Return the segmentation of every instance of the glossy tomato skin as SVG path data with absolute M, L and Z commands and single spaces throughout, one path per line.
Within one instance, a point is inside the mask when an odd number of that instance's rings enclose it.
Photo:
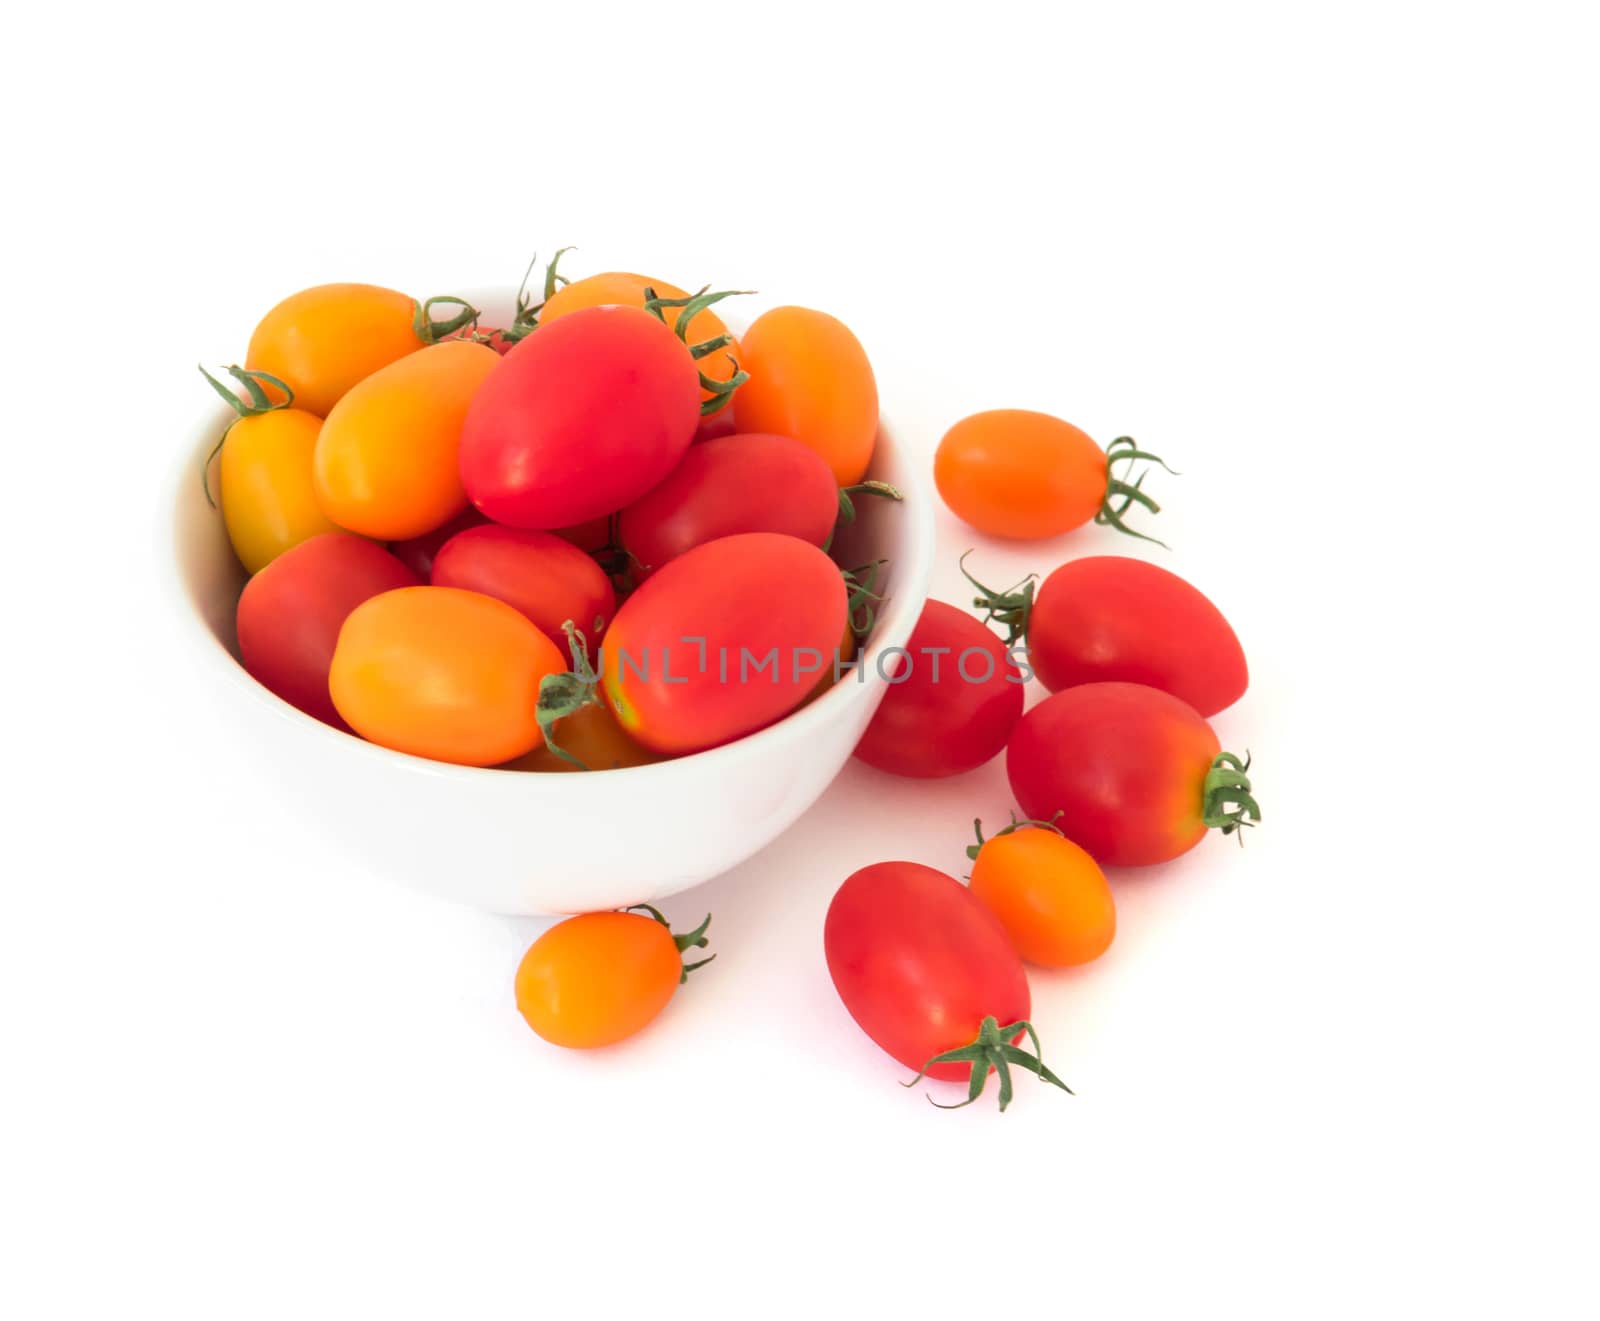
M 637 308 L 607 306 L 581 309 L 540 327 L 509 352 L 473 400 L 461 439 L 460 472 L 471 502 L 492 520 L 512 526 L 546 530 L 575 524 L 619 510 L 665 477 L 688 449 L 699 421 L 699 374 L 683 343 L 661 322 Z
M 1026 826 L 985 840 L 971 869 L 970 891 L 998 916 L 1019 956 L 1028 963 L 1048 967 L 1078 966 L 1099 957 L 1111 945 L 1116 929 L 1115 903 L 1107 879 L 1088 851 L 1050 828 Z
M 340 631 L 327 682 L 336 710 L 358 734 L 376 744 L 417 756 L 465 765 L 492 766 L 525 754 L 543 742 L 536 718 L 537 693 L 543 676 L 564 671 L 567 665 L 553 643 L 512 606 L 478 593 L 445 587 L 407 587 L 370 598 L 351 612 Z
M 833 651 L 846 625 L 847 597 L 839 570 L 817 546 L 778 533 L 749 533 L 711 541 L 682 554 L 649 578 L 619 609 L 601 650 L 602 696 L 627 734 L 655 752 L 678 755 L 718 746 L 771 724 L 799 706 L 830 666 Z
M 282 408 L 239 418 L 226 432 L 219 463 L 219 492 L 224 520 L 234 551 L 247 571 L 254 574 L 282 552 L 313 536 L 338 530 L 317 504 L 312 474 L 313 457 L 322 422 L 318 416 L 298 408 Z
M 402 540 L 421 536 L 455 517 L 468 503 L 460 478 L 458 452 L 468 407 L 487 378 L 504 360 L 486 345 L 448 340 L 420 350 L 376 372 L 348 391 L 324 421 L 315 452 L 314 475 L 318 500 L 325 514 L 341 527 L 381 540 Z
M 347 616 L 361 603 L 385 591 L 419 585 L 420 579 L 380 546 L 349 533 L 335 532 L 317 535 L 287 550 L 249 580 L 238 603 L 236 621 L 241 665 L 270 691 L 307 714 L 344 731 L 350 729 L 335 708 L 328 687 L 328 677 L 340 630 Z
M 957 423 L 944 436 L 935 454 L 935 481 L 941 496 L 953 513 L 974 528 L 994 537 L 1029 540 L 1057 536 L 1089 522 L 1100 511 L 1108 490 L 1107 455 L 1084 431 L 1061 419 L 1031 410 L 1001 409 L 975 414 Z
M 1249 686 L 1245 654 L 1230 624 L 1213 603 L 1181 577 L 1155 565 L 1127 557 L 1101 556 L 1073 560 L 1054 571 L 1041 585 L 1031 611 L 1027 641 L 1030 662 L 1039 680 L 1052 691 L 1091 682 L 1123 681 L 1155 687 L 1179 697 L 1207 717 L 1235 703 Z
M 917 1070 L 933 1056 L 972 1043 L 986 1015 L 995 1017 L 1002 1026 L 1030 1018 L 1031 1000 L 1025 970 L 997 917 L 952 876 L 913 862 L 883 862 L 851 874 L 833 898 L 825 920 L 824 943 L 829 973 L 847 1010 L 868 1037 L 907 1068 Z M 927 1075 L 957 1082 L 969 1078 L 971 1064 L 935 1064 Z
M 1221 745 L 1205 719 L 1183 700 L 1151 687 L 1127 683 L 1095 683 L 1064 689 L 1029 711 L 1020 722 L 1007 749 L 1007 769 L 1012 790 L 1025 815 L 1034 820 L 1048 820 L 1105 866 L 1143 866 L 1167 861 L 1191 849 L 1208 831 L 1203 820 L 1204 782 Z
M 475 591 L 510 604 L 539 628 L 565 656 L 570 650 L 563 626 L 569 619 L 583 633 L 592 659 L 597 654 L 602 635 L 616 608 L 615 592 L 608 577 L 591 556 L 555 534 L 487 524 L 462 531 L 439 550 L 432 565 L 432 584 Z
M 864 349 L 846 325 L 824 312 L 789 305 L 765 312 L 751 325 L 742 342 L 743 366 L 751 377 L 733 393 L 734 422 L 741 433 L 774 433 L 792 437 L 816 451 L 828 462 L 840 487 L 859 483 L 865 475 L 876 444 L 879 410 L 875 376 Z
M 475 509 L 469 506 L 454 517 L 437 527 L 416 537 L 394 541 L 389 546 L 390 553 L 412 570 L 424 583 L 430 579 L 435 558 L 440 548 L 458 533 L 470 528 L 485 525 L 489 522 Z
M 808 447 L 782 436 L 740 434 L 692 446 L 665 480 L 620 513 L 621 542 L 647 574 L 693 547 L 724 536 L 761 531 L 787 534 L 821 547 L 832 533 L 839 509 L 838 490 L 826 462 Z
M 528 949 L 515 977 L 515 998 L 520 1014 L 540 1037 L 562 1047 L 588 1049 L 613 1044 L 639 1032 L 661 1013 L 678 988 L 682 974 L 682 957 L 667 927 L 647 915 L 622 912 L 598 912 L 570 918 L 551 927 Z
M 245 366 L 276 376 L 293 388 L 296 406 L 324 418 L 345 393 L 374 372 L 424 347 L 414 328 L 415 301 L 399 291 L 358 283 L 335 283 L 306 289 L 289 297 L 269 311 L 251 335 Z
M 963 773 L 984 764 L 1002 750 L 1023 712 L 1024 678 L 999 639 L 976 618 L 944 602 L 929 599 L 906 645 L 907 653 L 854 753 L 857 758 L 888 773 L 917 778 L 938 778 Z

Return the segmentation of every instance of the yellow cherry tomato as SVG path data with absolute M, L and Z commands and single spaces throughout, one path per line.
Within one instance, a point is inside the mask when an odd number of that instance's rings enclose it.
M 542 677 L 566 671 L 566 663 L 555 644 L 513 606 L 478 593 L 449 587 L 417 586 L 387 591 L 363 601 L 346 618 L 338 635 L 328 679 L 329 694 L 339 715 L 362 737 L 388 748 L 441 761 L 478 766 L 495 766 L 527 753 L 543 742 L 535 711 Z
M 551 735 L 562 749 L 583 763 L 582 767 L 560 756 L 544 745 L 505 765 L 502 769 L 537 772 L 572 772 L 609 770 L 652 764 L 666 759 L 636 743 L 626 734 L 603 702 L 593 702 L 556 721 Z
M 342 528 L 381 540 L 402 540 L 423 535 L 460 513 L 468 505 L 457 456 L 466 411 L 480 384 L 503 359 L 494 349 L 478 343 L 451 341 L 427 347 L 377 371 L 350 390 L 326 418 L 315 449 L 314 476 L 317 498 L 325 514 Z
M 231 543 L 241 563 L 252 574 L 269 564 L 278 554 L 315 535 L 338 530 L 318 505 L 312 479 L 313 456 L 322 420 L 310 412 L 291 407 L 243 416 L 230 427 L 222 445 L 219 476 L 222 512 Z
M 1051 827 L 1027 823 L 983 840 L 981 835 L 971 875 L 970 890 L 1000 919 L 1021 959 L 1044 967 L 1063 967 L 1086 963 L 1102 955 L 1113 940 L 1116 924 L 1115 907 L 1109 884 L 1099 866 L 1087 852 Z
M 676 937 L 659 914 L 648 915 L 632 912 L 601 912 L 572 917 L 550 928 L 527 950 L 515 977 L 515 998 L 518 1010 L 536 1034 L 558 1046 L 584 1049 L 614 1044 L 640 1031 L 662 1012 L 689 971 L 709 959 L 685 966 L 682 951 L 705 944 L 709 915 L 696 931 Z
M 282 301 L 268 312 L 250 337 L 246 367 L 277 376 L 294 389 L 297 405 L 324 418 L 344 394 L 372 373 L 426 346 L 414 327 L 418 303 L 408 295 L 389 289 L 360 283 L 335 283 L 308 288 Z

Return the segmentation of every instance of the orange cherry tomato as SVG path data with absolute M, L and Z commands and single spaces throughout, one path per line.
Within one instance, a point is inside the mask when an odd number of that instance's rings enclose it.
M 444 587 L 422 586 L 397 589 L 369 598 L 350 613 L 340 630 L 329 674 L 329 691 L 338 714 L 362 737 L 386 747 L 424 757 L 466 765 L 491 766 L 517 758 L 543 743 L 535 712 L 542 677 L 566 670 L 565 660 L 553 642 L 511 605 L 474 592 Z
M 342 528 L 381 540 L 406 540 L 433 530 L 467 508 L 467 498 L 460 474 L 458 455 L 462 425 L 474 393 L 502 358 L 491 347 L 449 340 L 411 354 L 372 374 L 348 392 L 326 419 L 316 446 L 314 473 L 317 496 L 324 513 Z
M 977 413 L 953 425 L 940 442 L 935 459 L 935 484 L 948 507 L 967 524 L 993 537 L 1024 540 L 1054 537 L 1094 520 L 1151 541 L 1125 525 L 1121 518 L 1134 502 L 1154 513 L 1160 509 L 1138 484 L 1120 481 L 1111 471 L 1116 463 L 1141 458 L 1161 461 L 1137 448 L 1131 438 L 1119 437 L 1107 452 L 1078 427 L 1050 415 L 1029 410 L 1001 409 Z
M 980 832 L 971 875 L 970 890 L 999 918 L 1019 955 L 1027 962 L 1046 967 L 1074 966 L 1098 958 L 1111 944 L 1116 928 L 1115 904 L 1106 877 L 1091 855 L 1051 827 L 1026 823 L 984 840 Z
M 682 951 L 707 944 L 704 933 L 710 917 L 694 932 L 675 937 L 663 919 L 632 912 L 601 912 L 572 917 L 550 928 L 527 950 L 515 977 L 515 999 L 519 1011 L 535 1033 L 555 1045 L 584 1049 L 613 1044 L 639 1032 L 660 1014 L 690 970 L 708 960 L 685 966 Z
M 574 281 L 557 290 L 538 312 L 539 323 L 544 324 L 579 309 L 607 305 L 621 305 L 643 308 L 646 301 L 646 288 L 653 289 L 658 297 L 672 299 L 688 297 L 686 291 L 671 283 L 628 272 L 606 272 Z M 737 339 L 725 349 L 714 352 L 697 363 L 699 370 L 712 380 L 727 381 L 739 370 L 740 350 Z M 683 329 L 685 342 L 692 346 L 729 333 L 726 325 L 711 308 L 702 309 Z M 667 325 L 677 329 L 680 314 L 678 309 L 662 309 Z M 712 398 L 711 392 L 704 391 L 703 398 Z
M 734 420 L 739 433 L 777 433 L 803 442 L 827 460 L 840 486 L 858 484 L 865 475 L 875 447 L 879 419 L 876 381 L 865 351 L 847 326 L 824 312 L 786 305 L 764 313 L 751 325 L 742 342 L 741 364 L 751 377 L 733 393 Z
M 312 477 L 313 455 L 323 420 L 310 412 L 289 406 L 243 416 L 231 425 L 223 442 L 219 467 L 220 496 L 224 521 L 235 552 L 247 571 L 254 574 L 286 550 L 314 536 L 338 530 L 317 504 Z
M 533 772 L 556 773 L 609 770 L 652 764 L 665 759 L 661 755 L 644 748 L 629 737 L 603 702 L 593 702 L 558 720 L 551 735 L 563 750 L 582 763 L 581 767 L 558 755 L 545 744 L 506 765 L 502 769 Z
M 245 366 L 281 378 L 293 389 L 297 406 L 324 417 L 352 387 L 381 368 L 426 346 L 415 330 L 416 302 L 408 295 L 390 289 L 358 283 L 335 283 L 308 288 L 280 302 L 266 314 L 251 336 Z

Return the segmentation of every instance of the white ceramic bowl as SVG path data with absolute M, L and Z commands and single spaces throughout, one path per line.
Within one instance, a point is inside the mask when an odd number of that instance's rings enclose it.
M 707 752 L 649 766 L 583 774 L 540 774 L 454 766 L 387 750 L 326 726 L 282 701 L 250 677 L 237 662 L 233 614 L 244 576 L 231 550 L 220 515 L 206 504 L 198 477 L 202 460 L 232 415 L 222 406 L 196 421 L 172 484 L 171 584 L 176 613 L 205 674 L 221 688 L 223 709 L 233 714 L 238 755 L 263 759 L 332 844 L 354 851 L 398 880 L 458 901 L 505 913 L 538 914 L 592 911 L 658 899 L 701 883 L 749 858 L 787 828 L 819 797 L 846 762 L 885 691 L 878 661 L 887 648 L 904 646 L 925 601 L 933 551 L 933 516 L 925 485 L 884 425 L 870 475 L 902 489 L 905 503 L 861 500 L 861 518 L 840 540 L 851 564 L 889 560 L 888 594 L 859 668 L 810 705 L 763 731 Z

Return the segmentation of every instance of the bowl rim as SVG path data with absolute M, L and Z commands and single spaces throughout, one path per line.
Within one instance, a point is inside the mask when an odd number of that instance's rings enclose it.
M 252 677 L 205 621 L 185 580 L 182 539 L 182 512 L 198 479 L 195 460 L 209 451 L 234 414 L 224 404 L 195 413 L 182 453 L 174 460 L 157 520 L 163 594 L 206 659 L 204 663 L 268 712 L 337 747 L 389 764 L 406 773 L 432 775 L 464 782 L 516 784 L 523 779 L 557 793 L 586 793 L 592 774 L 515 774 L 496 766 L 479 767 L 443 762 L 391 749 L 330 726 L 293 706 Z M 897 507 L 908 521 L 904 543 L 910 549 L 905 562 L 892 566 L 894 591 L 855 667 L 824 694 L 764 728 L 712 748 L 646 765 L 606 769 L 602 789 L 624 774 L 635 785 L 681 771 L 690 762 L 698 771 L 772 747 L 824 724 L 847 702 L 867 700 L 871 688 L 862 672 L 869 662 L 876 666 L 887 649 L 905 646 L 926 602 L 935 551 L 935 523 L 927 483 L 910 462 L 891 422 L 881 412 L 874 458 L 887 453 L 895 484 L 906 497 Z

